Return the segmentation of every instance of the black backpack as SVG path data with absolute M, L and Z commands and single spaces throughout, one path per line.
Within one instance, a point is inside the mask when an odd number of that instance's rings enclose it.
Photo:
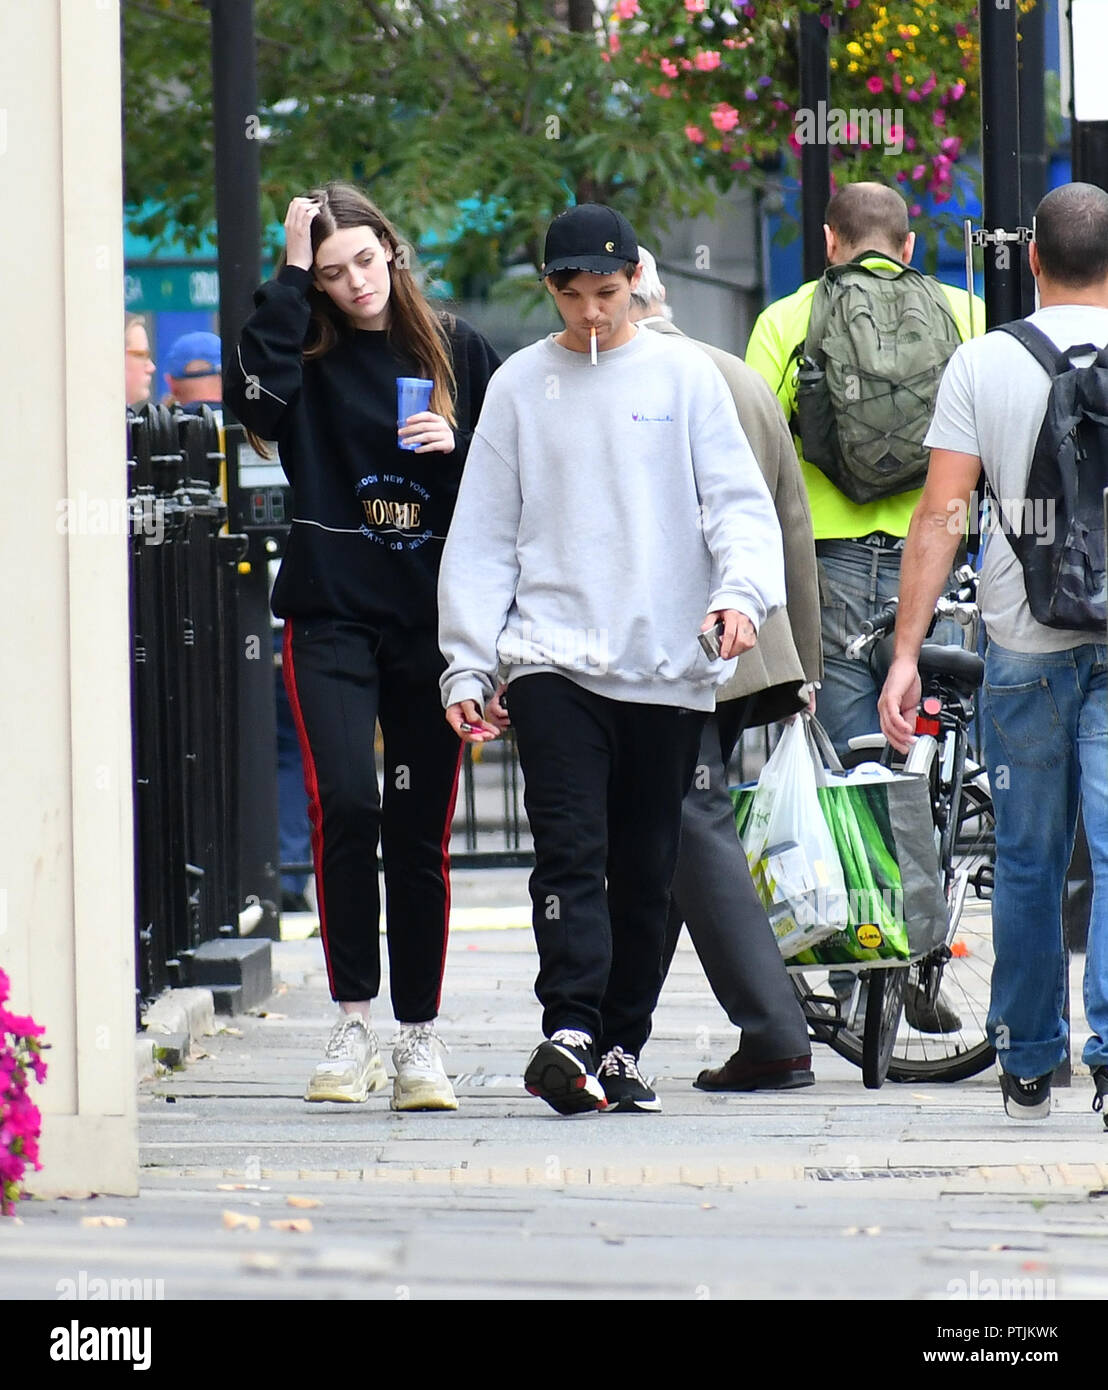
M 1019 341 L 1051 377 L 1050 395 L 1030 466 L 1019 535 L 1015 534 L 1002 502 L 997 499 L 1005 534 L 1022 567 L 1029 608 L 1036 621 L 1052 628 L 1099 632 L 1103 641 L 1107 619 L 1104 490 L 1108 485 L 1108 351 L 1087 343 L 1059 351 L 1045 334 L 1024 319 L 996 326 Z M 1093 357 L 1087 366 L 1074 366 L 1072 357 Z M 1046 519 L 1046 526 L 1028 525 L 1028 520 Z

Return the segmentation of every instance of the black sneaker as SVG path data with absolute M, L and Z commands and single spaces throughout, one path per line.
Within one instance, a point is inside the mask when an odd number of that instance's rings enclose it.
M 659 1113 L 662 1106 L 655 1093 L 642 1076 L 637 1067 L 637 1059 L 624 1051 L 620 1046 L 614 1046 L 602 1059 L 597 1073 L 607 1099 L 607 1107 L 612 1111 Z
M 1092 1105 L 1093 1112 L 1103 1112 L 1105 1097 L 1108 1096 L 1108 1065 L 1102 1065 L 1092 1069 L 1091 1074 L 1096 1090 Z M 1103 1113 L 1105 1128 L 1108 1129 L 1108 1110 Z
M 524 1076 L 524 1085 L 528 1092 L 541 1098 L 560 1114 L 569 1115 L 603 1109 L 608 1105 L 604 1089 L 596 1077 L 592 1038 L 587 1032 L 562 1028 L 537 1047 L 530 1058 Z
M 1050 1112 L 1052 1071 L 1036 1078 L 1019 1078 L 1004 1071 L 998 1061 L 997 1065 L 1006 1114 L 1012 1118 L 1035 1120 L 1046 1118 Z

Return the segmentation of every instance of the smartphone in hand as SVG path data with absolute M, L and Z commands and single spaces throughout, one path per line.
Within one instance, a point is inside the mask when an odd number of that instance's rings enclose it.
M 698 634 L 698 640 L 706 656 L 711 660 L 716 660 L 720 658 L 721 641 L 725 629 L 723 620 L 718 620 L 712 628 Z

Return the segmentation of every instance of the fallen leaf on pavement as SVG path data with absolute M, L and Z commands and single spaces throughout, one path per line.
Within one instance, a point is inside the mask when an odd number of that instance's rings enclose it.
M 311 1221 L 306 1218 L 299 1218 L 295 1219 L 286 1219 L 270 1220 L 269 1225 L 272 1229 L 300 1233 L 310 1233 L 313 1228 Z
M 291 1207 L 303 1209 L 319 1208 L 322 1204 L 320 1200 L 313 1198 L 294 1194 L 287 1197 L 287 1204 Z
M 229 1210 L 225 1210 L 222 1214 L 223 1225 L 226 1229 L 233 1230 L 242 1227 L 251 1231 L 257 1231 L 260 1226 L 260 1217 L 252 1216 Z

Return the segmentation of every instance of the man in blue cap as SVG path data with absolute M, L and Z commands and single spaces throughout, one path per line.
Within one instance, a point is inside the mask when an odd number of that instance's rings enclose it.
M 217 411 L 221 410 L 222 392 L 221 341 L 215 333 L 201 331 L 186 334 L 176 339 L 170 348 L 164 363 L 164 374 L 171 398 L 187 411 L 197 414 L 200 406 L 205 404 Z

